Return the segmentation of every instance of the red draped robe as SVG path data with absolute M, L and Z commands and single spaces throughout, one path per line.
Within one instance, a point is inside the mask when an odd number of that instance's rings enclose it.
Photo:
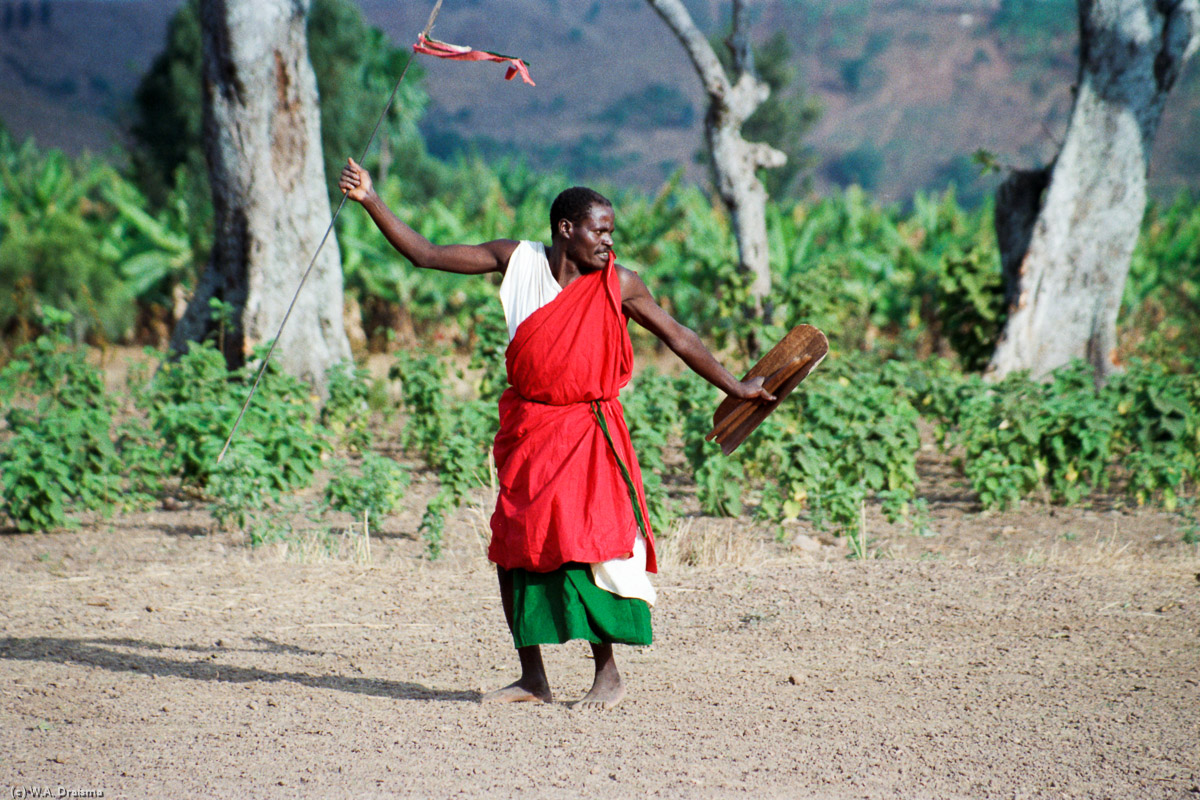
M 631 554 L 638 527 L 629 488 L 614 454 L 614 448 L 631 475 L 643 520 L 648 520 L 640 471 L 617 394 L 631 379 L 633 357 L 617 272 L 611 260 L 605 269 L 578 277 L 546 305 L 535 311 L 519 325 L 505 355 L 509 385 L 499 401 L 500 427 L 493 446 L 500 491 L 491 523 L 492 535 L 488 558 L 505 569 L 522 568 L 537 572 L 549 572 L 568 562 L 597 563 Z M 647 571 L 656 572 L 653 538 L 647 523 Z M 595 406 L 603 415 L 613 442 L 611 447 L 596 417 Z

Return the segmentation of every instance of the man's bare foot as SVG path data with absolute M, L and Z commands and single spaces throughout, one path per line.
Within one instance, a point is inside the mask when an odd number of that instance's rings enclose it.
M 515 682 L 503 688 L 486 693 L 479 701 L 483 704 L 510 703 L 515 702 L 552 702 L 552 697 L 541 656 L 539 646 L 533 645 L 517 649 L 521 670 L 521 677 Z M 501 570 L 501 579 L 502 595 L 505 590 L 504 572 Z
M 480 700 L 481 704 L 490 704 L 520 702 L 552 702 L 552 695 L 548 686 L 543 683 L 528 682 L 528 686 L 524 680 L 519 680 L 508 686 L 484 694 Z
M 596 680 L 588 694 L 574 704 L 573 708 L 584 711 L 605 711 L 616 707 L 627 695 L 626 689 L 618 674 L 614 682 L 604 679 L 598 674 Z
M 589 692 L 572 707 L 587 711 L 605 711 L 616 707 L 626 696 L 626 689 L 615 663 L 611 644 L 602 645 L 592 644 L 592 650 L 596 665 L 594 682 Z

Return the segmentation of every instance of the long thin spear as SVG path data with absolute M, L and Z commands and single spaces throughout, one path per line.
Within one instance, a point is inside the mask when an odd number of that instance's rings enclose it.
M 295 305 L 299 295 L 321 252 L 348 197 L 348 193 L 344 193 L 320 242 L 307 268 L 302 277 L 276 334 L 256 376 L 255 380 L 217 459 L 217 464 L 221 463 L 244 416 Z M 358 162 L 363 164 L 383 121 L 393 104 L 399 88 L 416 54 L 414 50 L 409 56 L 392 90 L 388 100 L 375 126 Z M 443 0 L 437 0 L 422 34 L 423 37 L 429 37 Z

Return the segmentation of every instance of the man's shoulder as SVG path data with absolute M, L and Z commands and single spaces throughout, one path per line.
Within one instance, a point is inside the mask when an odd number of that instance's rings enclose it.
M 483 246 L 493 249 L 500 252 L 507 252 L 509 256 L 522 244 L 534 244 L 530 242 L 524 242 L 519 240 L 505 239 L 498 239 L 487 242 Z
M 489 250 L 500 266 L 499 271 L 503 273 L 507 271 L 508 265 L 520 246 L 523 242 L 517 240 L 505 239 L 497 239 L 479 245 Z
M 628 299 L 635 294 L 647 291 L 644 283 L 637 272 L 620 264 L 616 264 L 615 267 L 622 291 L 623 299 Z

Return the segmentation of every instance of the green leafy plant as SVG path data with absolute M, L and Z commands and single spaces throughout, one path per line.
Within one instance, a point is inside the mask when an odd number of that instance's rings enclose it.
M 152 427 L 163 440 L 166 469 L 186 482 L 203 488 L 216 466 L 216 459 L 251 385 L 257 365 L 253 360 L 237 373 L 228 374 L 222 354 L 210 343 L 193 343 L 178 360 L 165 363 L 137 400 Z M 258 457 L 245 459 L 247 466 L 263 470 L 263 476 L 280 490 L 308 485 L 321 461 L 329 436 L 318 420 L 317 400 L 307 385 L 269 364 L 229 451 L 244 450 Z
M 406 417 L 402 440 L 405 449 L 415 450 L 430 461 L 445 436 L 447 426 L 445 381 L 447 373 L 445 364 L 433 354 L 417 357 L 403 351 L 388 373 L 390 378 L 402 380 L 402 399 Z
M 1123 346 L 1149 360 L 1165 362 L 1176 372 L 1190 371 L 1186 363 L 1200 358 L 1200 210 L 1195 192 L 1182 192 L 1169 204 L 1150 203 L 1146 211 L 1141 234 L 1132 259 L 1125 287 L 1120 324 L 1120 338 L 1128 344 Z
M 492 483 L 489 455 L 498 424 L 491 402 L 477 400 L 456 404 L 448 414 L 452 419 L 445 438 L 431 455 L 430 463 L 437 471 L 440 490 L 427 507 L 422 519 L 420 530 L 427 543 L 429 554 L 434 558 L 440 555 L 445 516 L 463 503 L 472 489 Z
M 115 429 L 116 447 L 120 461 L 120 467 L 125 477 L 121 505 L 124 510 L 149 507 L 163 491 L 171 476 L 165 471 L 162 461 L 162 442 L 154 430 L 148 427 L 143 419 L 132 415 L 118 424 Z
M 1131 362 L 1127 370 L 1113 378 L 1103 392 L 1114 412 L 1114 434 L 1118 447 L 1123 454 L 1122 463 L 1127 480 L 1127 491 L 1141 504 L 1158 497 L 1169 511 L 1175 509 L 1186 482 L 1200 481 L 1200 384 L 1197 374 L 1176 374 L 1168 372 L 1162 364 L 1137 359 Z
M 943 326 L 943 333 L 961 360 L 964 368 L 970 371 L 982 370 L 990 359 L 1006 318 L 1003 289 L 998 256 L 990 246 L 976 246 L 963 253 L 948 253 L 943 259 L 943 267 L 938 282 L 937 300 L 938 314 Z
M 414 357 L 402 353 L 390 374 L 403 380 L 402 393 L 407 418 L 403 436 L 405 448 L 418 451 L 436 473 L 441 488 L 424 512 L 420 528 L 431 558 L 440 555 L 446 515 L 461 505 L 473 488 L 492 483 L 489 455 L 498 424 L 493 400 L 452 401 L 445 386 L 446 366 L 437 356 Z
M 710 515 L 728 517 L 736 517 L 742 513 L 742 497 L 745 481 L 745 471 L 739 462 L 723 457 L 708 458 L 695 473 L 695 478 L 702 511 Z
M 320 419 L 323 426 L 328 429 L 341 449 L 364 452 L 370 447 L 373 439 L 369 425 L 371 417 L 369 371 L 362 367 L 357 367 L 351 362 L 339 362 L 326 370 L 327 399 L 321 411 Z
M 377 526 L 384 516 L 394 510 L 398 504 L 409 481 L 408 472 L 393 461 L 373 453 L 365 453 L 359 475 L 353 474 L 344 462 L 335 462 L 332 477 L 325 491 L 325 505 L 331 509 L 349 512 L 362 522 L 361 533 L 362 556 L 370 560 L 370 527 L 372 518 Z
M 348 512 L 358 517 L 365 513 L 377 520 L 392 512 L 398 505 L 410 480 L 406 470 L 390 459 L 373 453 L 365 453 L 359 473 L 355 475 L 345 462 L 335 462 L 332 467 L 333 476 L 326 487 L 324 497 L 326 505 L 333 510 Z
M 419 527 L 419 532 L 426 543 L 427 553 L 432 560 L 441 557 L 446 518 L 458 505 L 451 492 L 442 490 L 428 503 Z
M 1042 448 L 1045 454 L 1046 480 L 1052 499 L 1069 504 L 1078 503 L 1098 489 L 1106 489 L 1109 484 L 1109 465 L 1113 454 L 1114 409 L 1108 398 L 1095 390 L 1093 368 L 1084 362 L 1077 361 L 1057 371 L 1048 387 L 1047 396 L 1042 411 L 1049 419 Z
M 505 353 L 508 344 L 507 327 L 503 314 L 497 302 L 489 303 L 474 317 L 471 333 L 471 355 L 468 366 L 473 369 L 480 369 L 481 373 L 476 385 L 476 394 L 480 399 L 497 403 L 501 394 L 508 385 L 505 363 Z
M 666 470 L 664 456 L 668 446 L 668 439 L 679 427 L 678 405 L 672 395 L 672 381 L 648 367 L 633 382 L 630 388 L 621 394 L 624 415 L 641 473 L 651 529 L 657 532 L 665 532 L 677 514 L 677 505 L 671 501 L 663 480 Z
M 1024 374 L 1015 374 L 1008 377 L 993 389 L 982 391 L 967 399 L 961 412 L 959 438 L 965 452 L 961 466 L 985 508 L 1008 509 L 1039 487 L 1047 471 L 1042 455 L 1041 445 L 1048 422 L 1047 416 L 1037 413 L 1043 399 L 1043 389 Z
M 5 420 L 12 435 L 0 445 L 0 479 L 6 511 L 20 531 L 59 529 L 70 523 L 69 513 L 74 509 L 112 511 L 122 494 L 121 463 L 113 439 L 112 402 L 106 394 L 101 372 L 86 362 L 84 350 L 73 345 L 64 333 L 71 320 L 70 314 L 47 308 L 40 323 L 46 332 L 17 350 L 15 359 L 0 372 L 0 395 L 6 408 Z
M 225 341 L 227 332 L 233 329 L 235 309 L 233 304 L 212 296 L 208 301 L 209 317 L 215 324 L 216 345 L 219 352 L 225 353 Z
M 806 385 L 805 393 L 763 422 L 756 439 L 742 445 L 749 450 L 745 458 L 768 483 L 758 515 L 773 520 L 795 519 L 805 509 L 817 528 L 832 526 L 854 537 L 861 533 L 862 504 L 873 494 L 885 499 L 884 511 L 892 520 L 906 514 L 916 483 L 916 453 L 920 442 L 917 427 L 918 415 L 907 394 L 868 372 L 838 375 L 836 367 L 820 380 Z
M 680 420 L 684 451 L 696 483 L 697 497 L 703 513 L 721 516 L 736 516 L 742 511 L 741 496 L 745 472 L 738 460 L 725 457 L 717 444 L 704 440 L 712 428 L 712 414 L 716 406 L 717 391 L 694 374 L 688 373 L 675 379 L 673 384 L 676 391 L 676 412 Z
M 215 468 L 208 482 L 207 491 L 212 500 L 211 513 L 222 528 L 241 533 L 249 545 L 254 546 L 286 540 L 294 532 L 290 517 L 296 510 L 293 504 L 285 503 L 277 485 L 270 478 L 272 470 L 260 453 L 249 448 L 236 453 L 232 453 Z
M 1090 367 L 1079 362 L 1057 372 L 1051 384 L 1036 383 L 1023 373 L 1010 374 L 1005 379 L 968 397 L 962 405 L 958 438 L 964 449 L 963 469 L 985 508 L 1009 508 L 1033 492 L 1043 492 L 1045 498 L 1073 504 L 1108 483 L 1107 467 L 1111 458 L 1114 425 L 1112 405 L 1094 390 Z

